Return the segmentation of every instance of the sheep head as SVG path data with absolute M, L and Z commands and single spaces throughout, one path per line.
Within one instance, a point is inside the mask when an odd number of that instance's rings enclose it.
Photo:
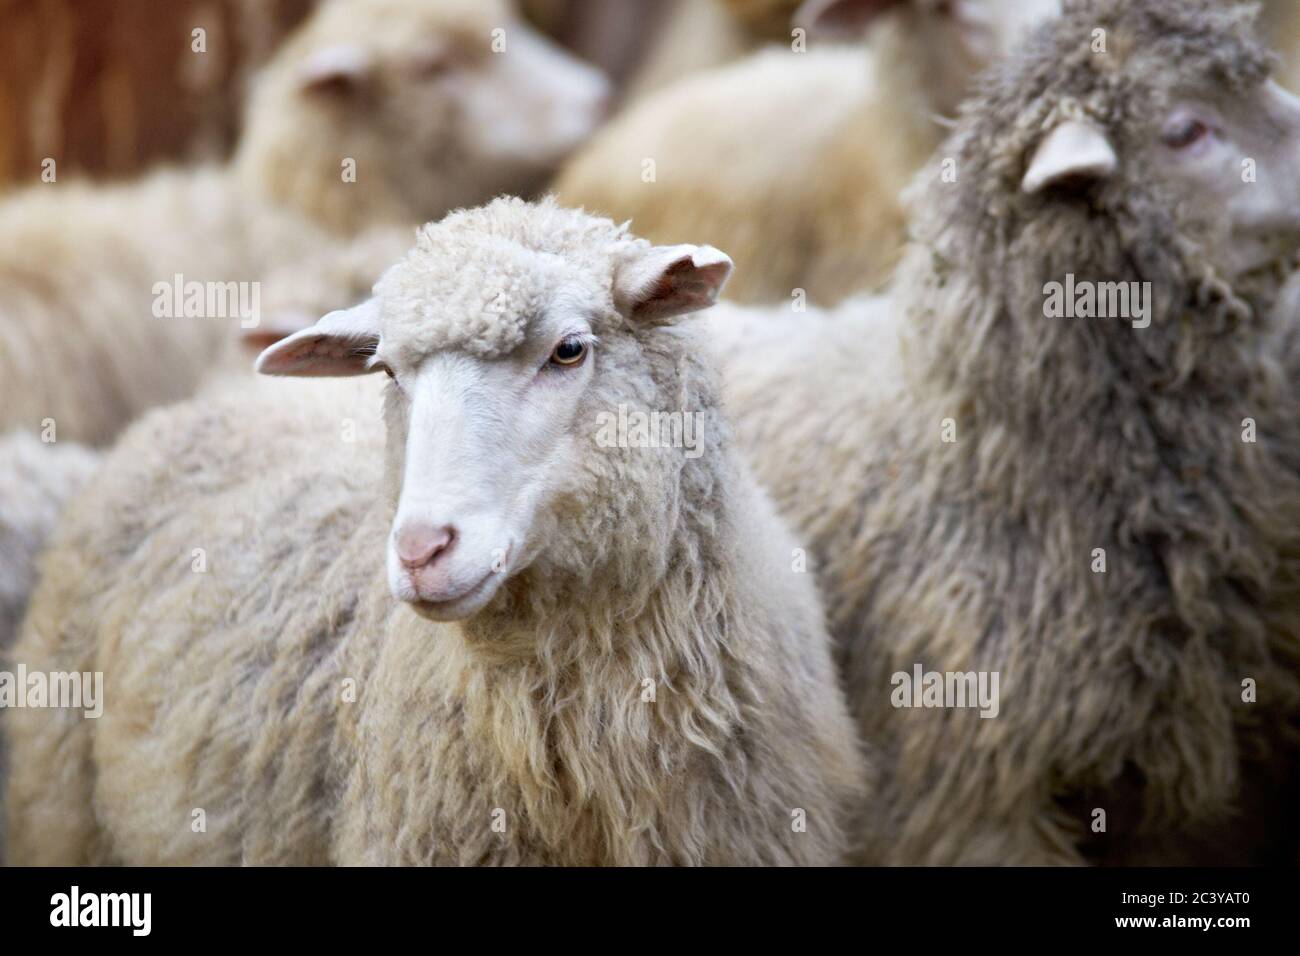
M 503 192 L 522 193 L 540 185 L 560 161 L 595 129 L 604 112 L 610 86 L 602 73 L 563 52 L 523 22 L 503 0 L 353 0 L 323 5 L 276 57 L 254 90 L 238 161 L 240 172 L 277 199 L 300 207 L 342 232 L 378 222 L 416 222 L 434 218 L 457 206 L 477 204 Z
M 990 71 L 964 110 L 957 130 L 911 187 L 915 239 L 899 287 L 916 291 L 917 330 L 930 341 L 930 368 L 1008 407 L 1037 407 L 1066 381 L 1104 389 L 1122 383 L 1136 395 L 1181 384 L 1225 388 L 1243 377 L 1235 371 L 1195 378 L 1192 371 L 1243 356 L 1278 295 L 1277 264 L 1291 260 L 1300 239 L 1300 105 L 1269 79 L 1273 58 L 1253 33 L 1253 9 L 1209 0 L 1071 1 L 1060 21 L 1042 26 L 1018 55 Z M 1142 315 L 1131 309 L 1086 318 L 1054 317 L 1053 294 L 1084 283 L 1099 294 L 1126 291 L 1145 295 Z
M 259 372 L 276 375 L 351 375 L 382 371 L 391 377 L 386 403 L 389 491 L 394 507 L 386 570 L 393 595 L 434 620 L 462 619 L 486 606 L 506 580 L 538 561 L 547 562 L 550 579 L 596 567 L 613 539 L 629 538 L 643 555 L 656 555 L 654 542 L 672 513 L 678 486 L 702 449 L 670 442 L 640 448 L 618 440 L 601 421 L 625 408 L 709 415 L 711 386 L 699 393 L 692 340 L 672 320 L 713 303 L 731 268 L 730 259 L 708 246 L 654 247 L 606 221 L 555 206 L 503 199 L 476 210 L 458 212 L 422 230 L 415 248 L 380 280 L 370 301 L 335 314 L 267 349 L 258 360 Z M 644 563 L 631 574 L 654 575 Z

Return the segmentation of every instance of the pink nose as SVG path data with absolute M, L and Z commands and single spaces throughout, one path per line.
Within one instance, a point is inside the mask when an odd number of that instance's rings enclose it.
M 434 527 L 433 525 L 416 522 L 404 525 L 397 535 L 395 544 L 398 557 L 402 564 L 410 570 L 417 570 L 430 564 L 450 546 L 455 536 L 454 528 L 450 526 Z

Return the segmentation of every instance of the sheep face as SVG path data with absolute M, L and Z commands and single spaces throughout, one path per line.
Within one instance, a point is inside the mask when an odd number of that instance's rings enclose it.
M 916 178 L 911 194 L 915 233 L 951 263 L 961 248 L 970 276 L 996 277 L 989 290 L 1007 315 L 1035 317 L 1019 306 L 1086 267 L 1096 281 L 1141 280 L 1156 290 L 1151 314 L 1139 318 L 1158 327 L 1143 342 L 1173 363 L 1192 345 L 1184 340 L 1186 314 L 1214 315 L 1203 331 L 1270 309 L 1272 265 L 1293 255 L 1300 223 L 1300 181 L 1291 173 L 1300 155 L 1300 104 L 1269 80 L 1274 58 L 1254 32 L 1254 7 L 1211 0 L 1069 0 L 1059 23 L 1036 32 L 1020 54 L 988 72 L 939 157 L 958 169 L 963 189 L 934 189 L 935 168 Z M 1211 273 L 1253 299 L 1205 308 L 1197 304 L 1201 278 Z M 1109 327 L 1102 322 L 1061 326 L 1062 337 L 1091 343 Z
M 594 130 L 604 113 L 610 86 L 601 72 L 573 58 L 511 14 L 508 5 L 498 2 L 468 3 L 463 0 L 359 0 L 355 3 L 324 5 L 315 19 L 267 72 L 252 103 L 240 160 L 274 193 L 290 198 L 315 183 L 312 204 L 343 207 L 323 215 L 349 230 L 373 221 L 418 221 L 442 215 L 449 208 L 477 203 L 501 192 L 526 192 L 536 187 L 562 159 Z
M 392 378 L 386 399 L 390 493 L 395 502 L 385 564 L 392 595 L 433 620 L 461 620 L 487 605 L 505 581 L 546 553 L 557 537 L 572 541 L 561 529 L 616 471 L 623 480 L 629 476 L 595 442 L 596 409 L 640 401 L 654 379 L 638 342 L 670 318 L 711 304 L 730 270 L 730 259 L 704 246 L 653 247 L 631 239 L 609 222 L 554 208 L 504 200 L 426 228 L 415 250 L 383 277 L 369 302 L 330 316 L 263 352 L 257 368 L 267 374 L 344 375 L 383 371 Z M 504 209 L 562 219 L 568 229 L 585 229 L 601 243 L 573 257 L 557 249 L 544 235 L 494 232 L 490 213 Z
M 1098 122 L 1083 108 L 1076 117 L 1063 113 L 1031 153 L 1021 185 L 1023 193 L 1061 196 L 1109 183 L 1128 192 L 1135 177 L 1158 180 L 1169 199 L 1203 221 L 1215 223 L 1228 239 L 1222 264 L 1230 274 L 1239 274 L 1287 255 L 1300 237 L 1300 178 L 1293 174 L 1300 165 L 1300 100 L 1268 78 L 1228 85 L 1212 72 L 1184 77 L 1177 84 L 1153 87 L 1140 112 L 1128 107 L 1126 122 Z
M 1300 231 L 1300 162 L 1300 100 L 1271 80 L 1236 97 L 1212 90 L 1182 97 L 1168 110 L 1154 146 L 1157 161 L 1189 196 L 1200 196 L 1224 210 L 1238 243 L 1234 271 L 1245 270 L 1273 257 L 1272 242 L 1293 240 Z

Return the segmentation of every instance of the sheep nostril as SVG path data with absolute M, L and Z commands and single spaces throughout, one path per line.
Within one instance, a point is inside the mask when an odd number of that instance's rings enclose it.
M 450 526 L 435 527 L 423 524 L 411 524 L 403 527 L 396 537 L 395 545 L 398 558 L 407 569 L 414 570 L 425 567 L 431 563 L 450 546 L 455 536 L 455 530 Z

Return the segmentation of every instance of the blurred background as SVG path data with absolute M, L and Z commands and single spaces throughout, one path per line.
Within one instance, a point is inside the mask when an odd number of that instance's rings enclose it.
M 38 178 L 43 157 L 58 157 L 61 171 L 125 178 L 159 161 L 188 162 L 226 158 L 238 139 L 241 104 L 253 74 L 322 0 L 0 0 L 0 189 Z M 689 70 L 716 64 L 771 40 L 788 37 L 790 17 L 798 3 L 787 0 L 524 0 L 517 6 L 530 22 L 584 59 L 603 68 L 620 89 L 650 90 Z M 189 57 L 190 34 L 197 25 L 207 29 L 208 56 Z

